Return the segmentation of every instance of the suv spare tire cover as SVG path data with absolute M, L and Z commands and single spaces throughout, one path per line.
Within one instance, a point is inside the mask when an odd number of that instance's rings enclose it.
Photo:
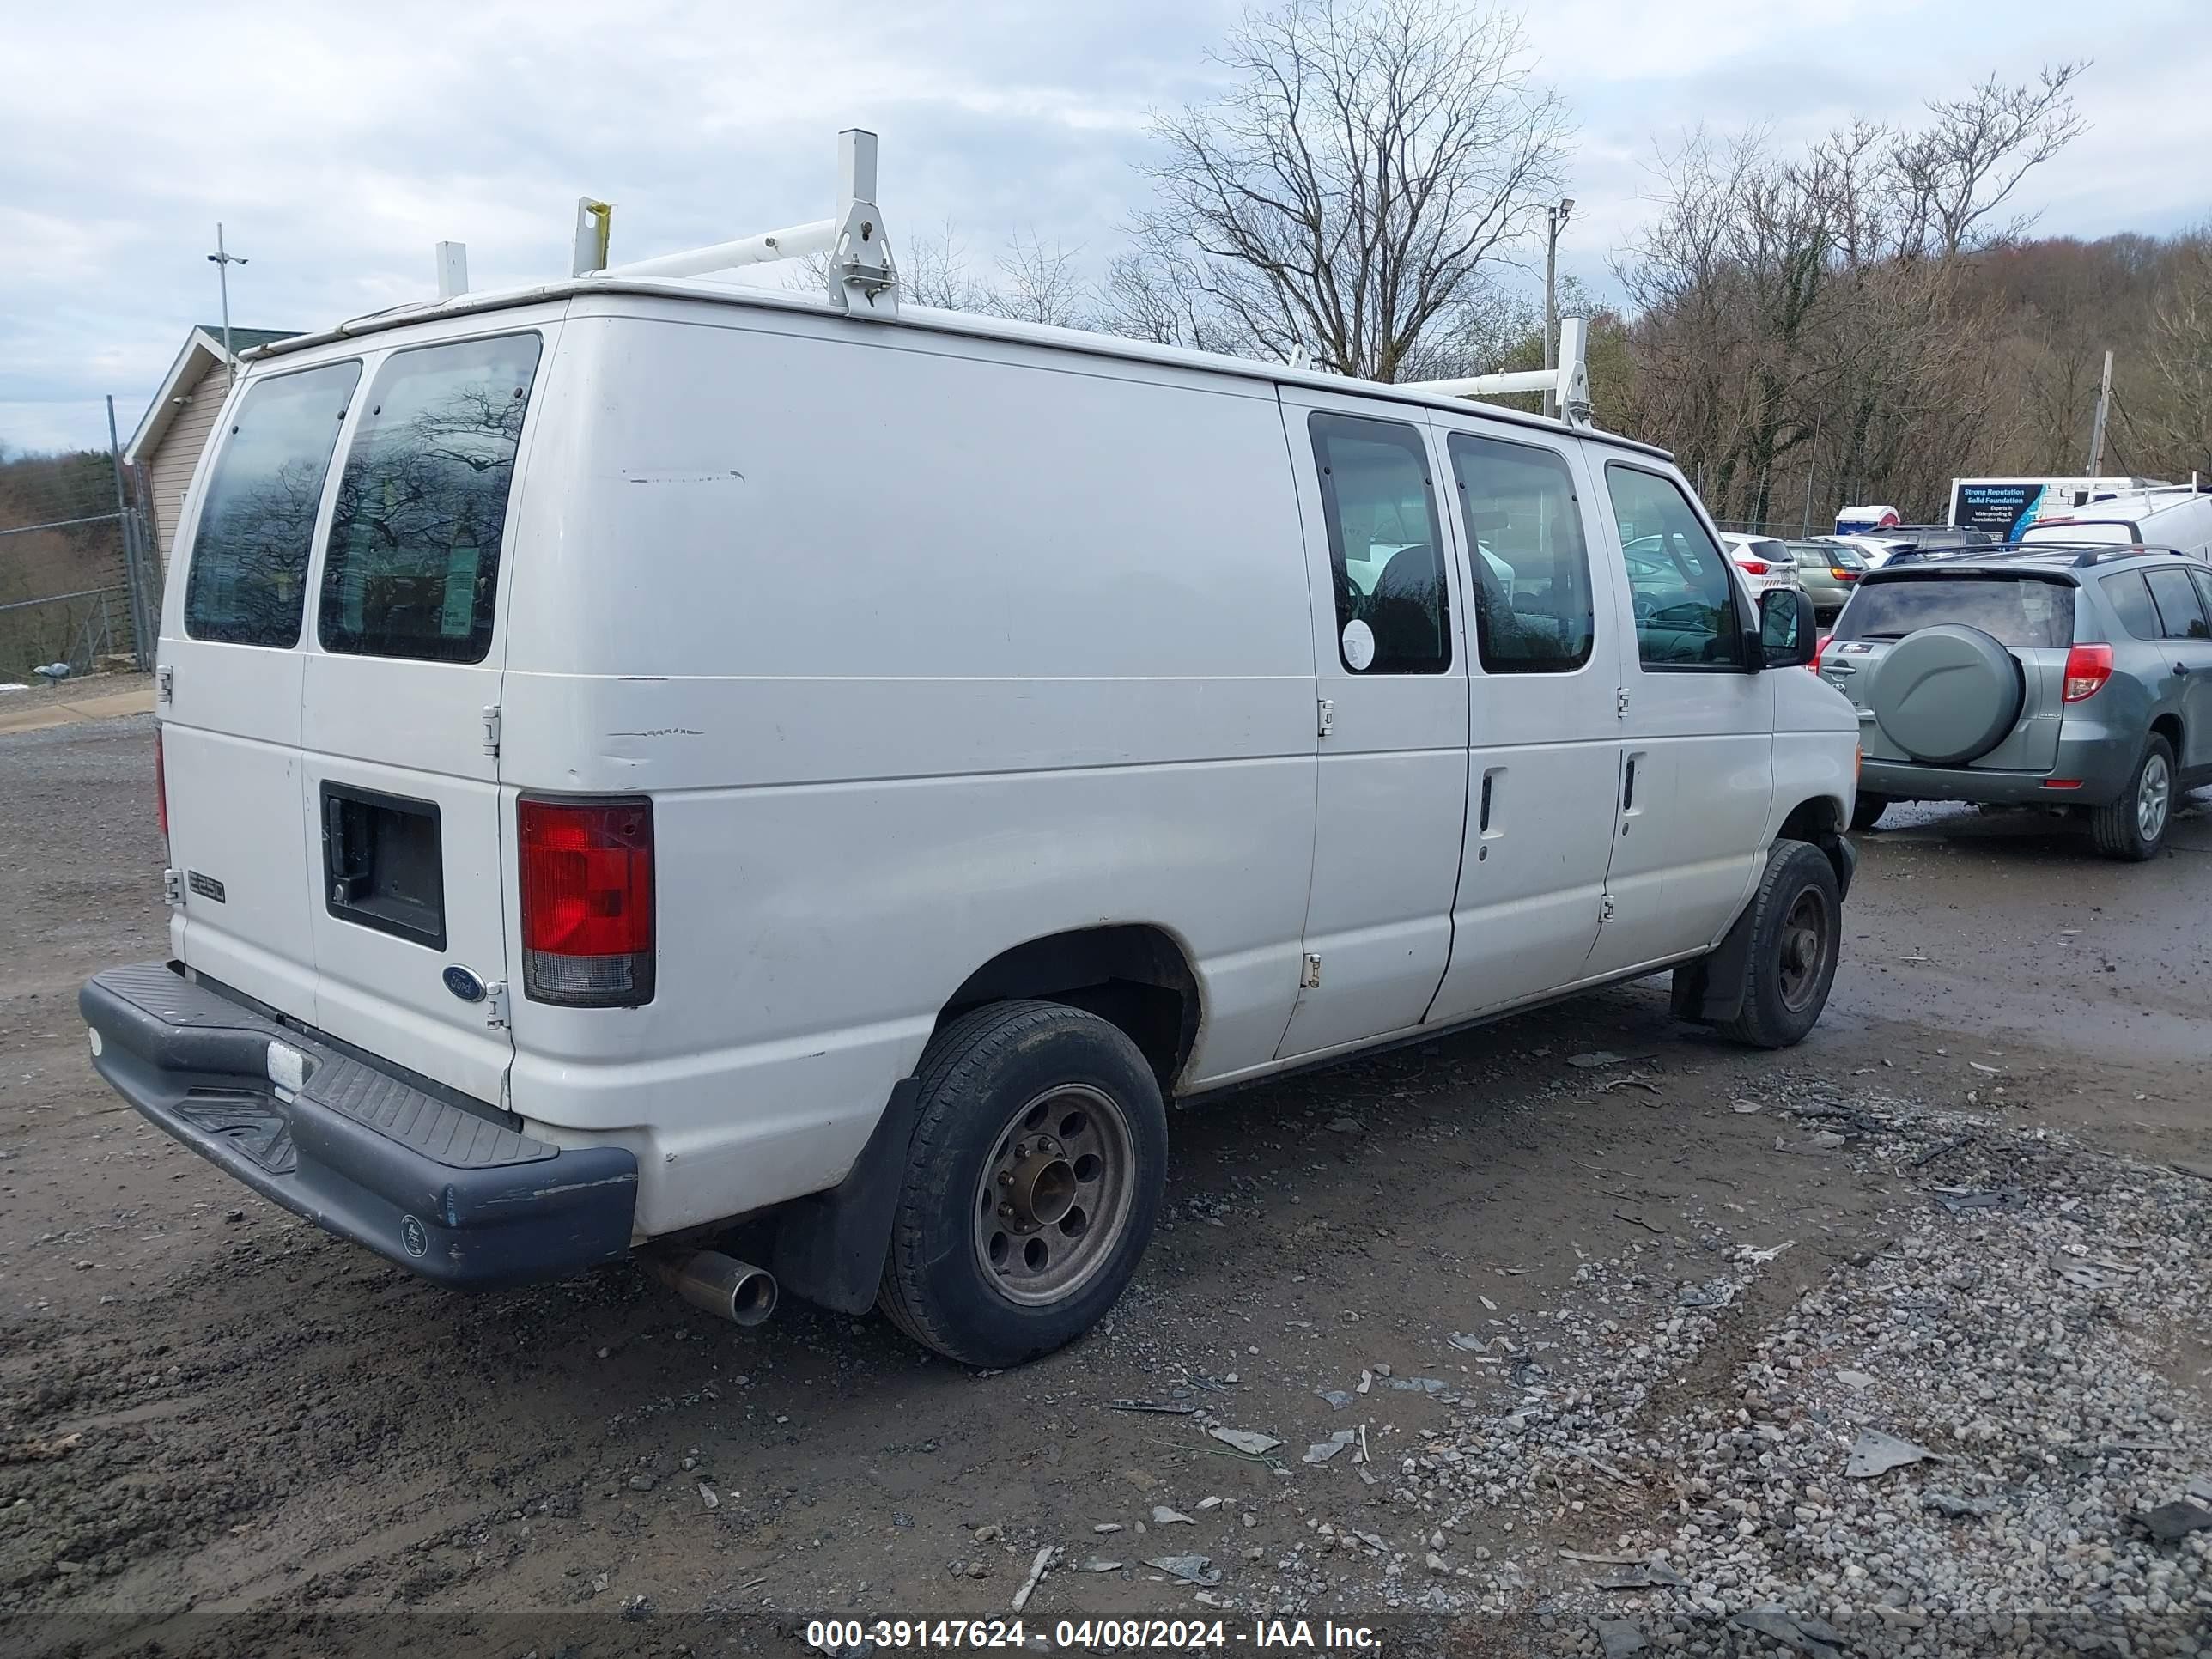
M 1938 624 L 1913 632 L 1893 646 L 1875 671 L 1869 690 L 1869 702 L 1883 732 L 1912 758 L 1929 764 L 1950 765 L 1972 762 L 1996 746 L 2012 729 L 2021 713 L 2024 692 L 2022 670 L 2012 653 L 1991 635 L 1969 625 Z

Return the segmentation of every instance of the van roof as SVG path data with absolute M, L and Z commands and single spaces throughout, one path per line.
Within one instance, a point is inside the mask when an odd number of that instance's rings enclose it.
M 918 327 L 975 337 L 1000 340 L 1350 394 L 1462 413 L 1469 411 L 1470 401 L 1398 386 L 1079 330 L 919 307 L 902 306 L 896 319 L 872 325 Z M 293 336 L 240 355 L 255 361 L 436 319 L 558 301 L 621 294 L 842 317 L 846 314 L 822 297 L 685 278 L 642 279 L 591 276 L 508 289 L 468 293 L 447 301 L 403 305 L 349 320 L 328 330 Z M 1572 434 L 1671 462 L 1673 454 L 1664 448 L 1607 432 L 1486 403 L 1471 405 L 1486 416 L 1550 433 Z

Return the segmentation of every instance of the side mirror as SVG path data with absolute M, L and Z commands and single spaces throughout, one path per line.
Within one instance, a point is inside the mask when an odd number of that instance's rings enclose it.
M 1769 668 L 1808 666 L 1814 661 L 1818 642 L 1817 620 L 1812 599 L 1800 587 L 1769 590 L 1760 600 L 1760 644 L 1763 665 Z

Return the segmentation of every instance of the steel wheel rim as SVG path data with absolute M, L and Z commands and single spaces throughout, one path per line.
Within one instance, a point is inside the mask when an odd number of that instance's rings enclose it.
M 2148 758 L 2138 788 L 2136 814 L 2139 833 L 2145 842 L 2155 842 L 2162 833 L 2170 805 L 2171 783 L 2170 773 L 2163 757 L 2154 753 Z
M 1091 1283 L 1111 1257 L 1127 1226 L 1136 1193 L 1134 1139 L 1126 1112 L 1110 1095 L 1087 1084 L 1060 1084 L 1033 1097 L 1006 1120 L 982 1173 L 974 1203 L 972 1235 L 977 1266 L 998 1292 L 1022 1306 L 1042 1306 L 1065 1300 Z
M 1795 899 L 1785 918 L 1779 939 L 1779 987 L 1782 1002 L 1791 1012 L 1802 1012 L 1811 1002 L 1818 987 L 1830 926 L 1829 908 L 1817 887 L 1807 886 Z

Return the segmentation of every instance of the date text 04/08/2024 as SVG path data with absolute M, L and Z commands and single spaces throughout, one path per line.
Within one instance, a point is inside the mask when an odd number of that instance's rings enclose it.
M 1249 1629 L 1232 1628 L 1220 1620 L 1089 1619 L 1057 1620 L 1050 1629 L 1053 1648 L 1079 1650 L 1176 1650 L 1243 1646 L 1259 1649 L 1372 1651 L 1382 1646 L 1379 1634 L 1368 1626 L 1297 1620 L 1255 1620 Z M 882 1650 L 1024 1649 L 1032 1639 L 1021 1620 L 811 1620 L 805 1631 L 809 1646 L 831 1654 L 871 1644 Z

